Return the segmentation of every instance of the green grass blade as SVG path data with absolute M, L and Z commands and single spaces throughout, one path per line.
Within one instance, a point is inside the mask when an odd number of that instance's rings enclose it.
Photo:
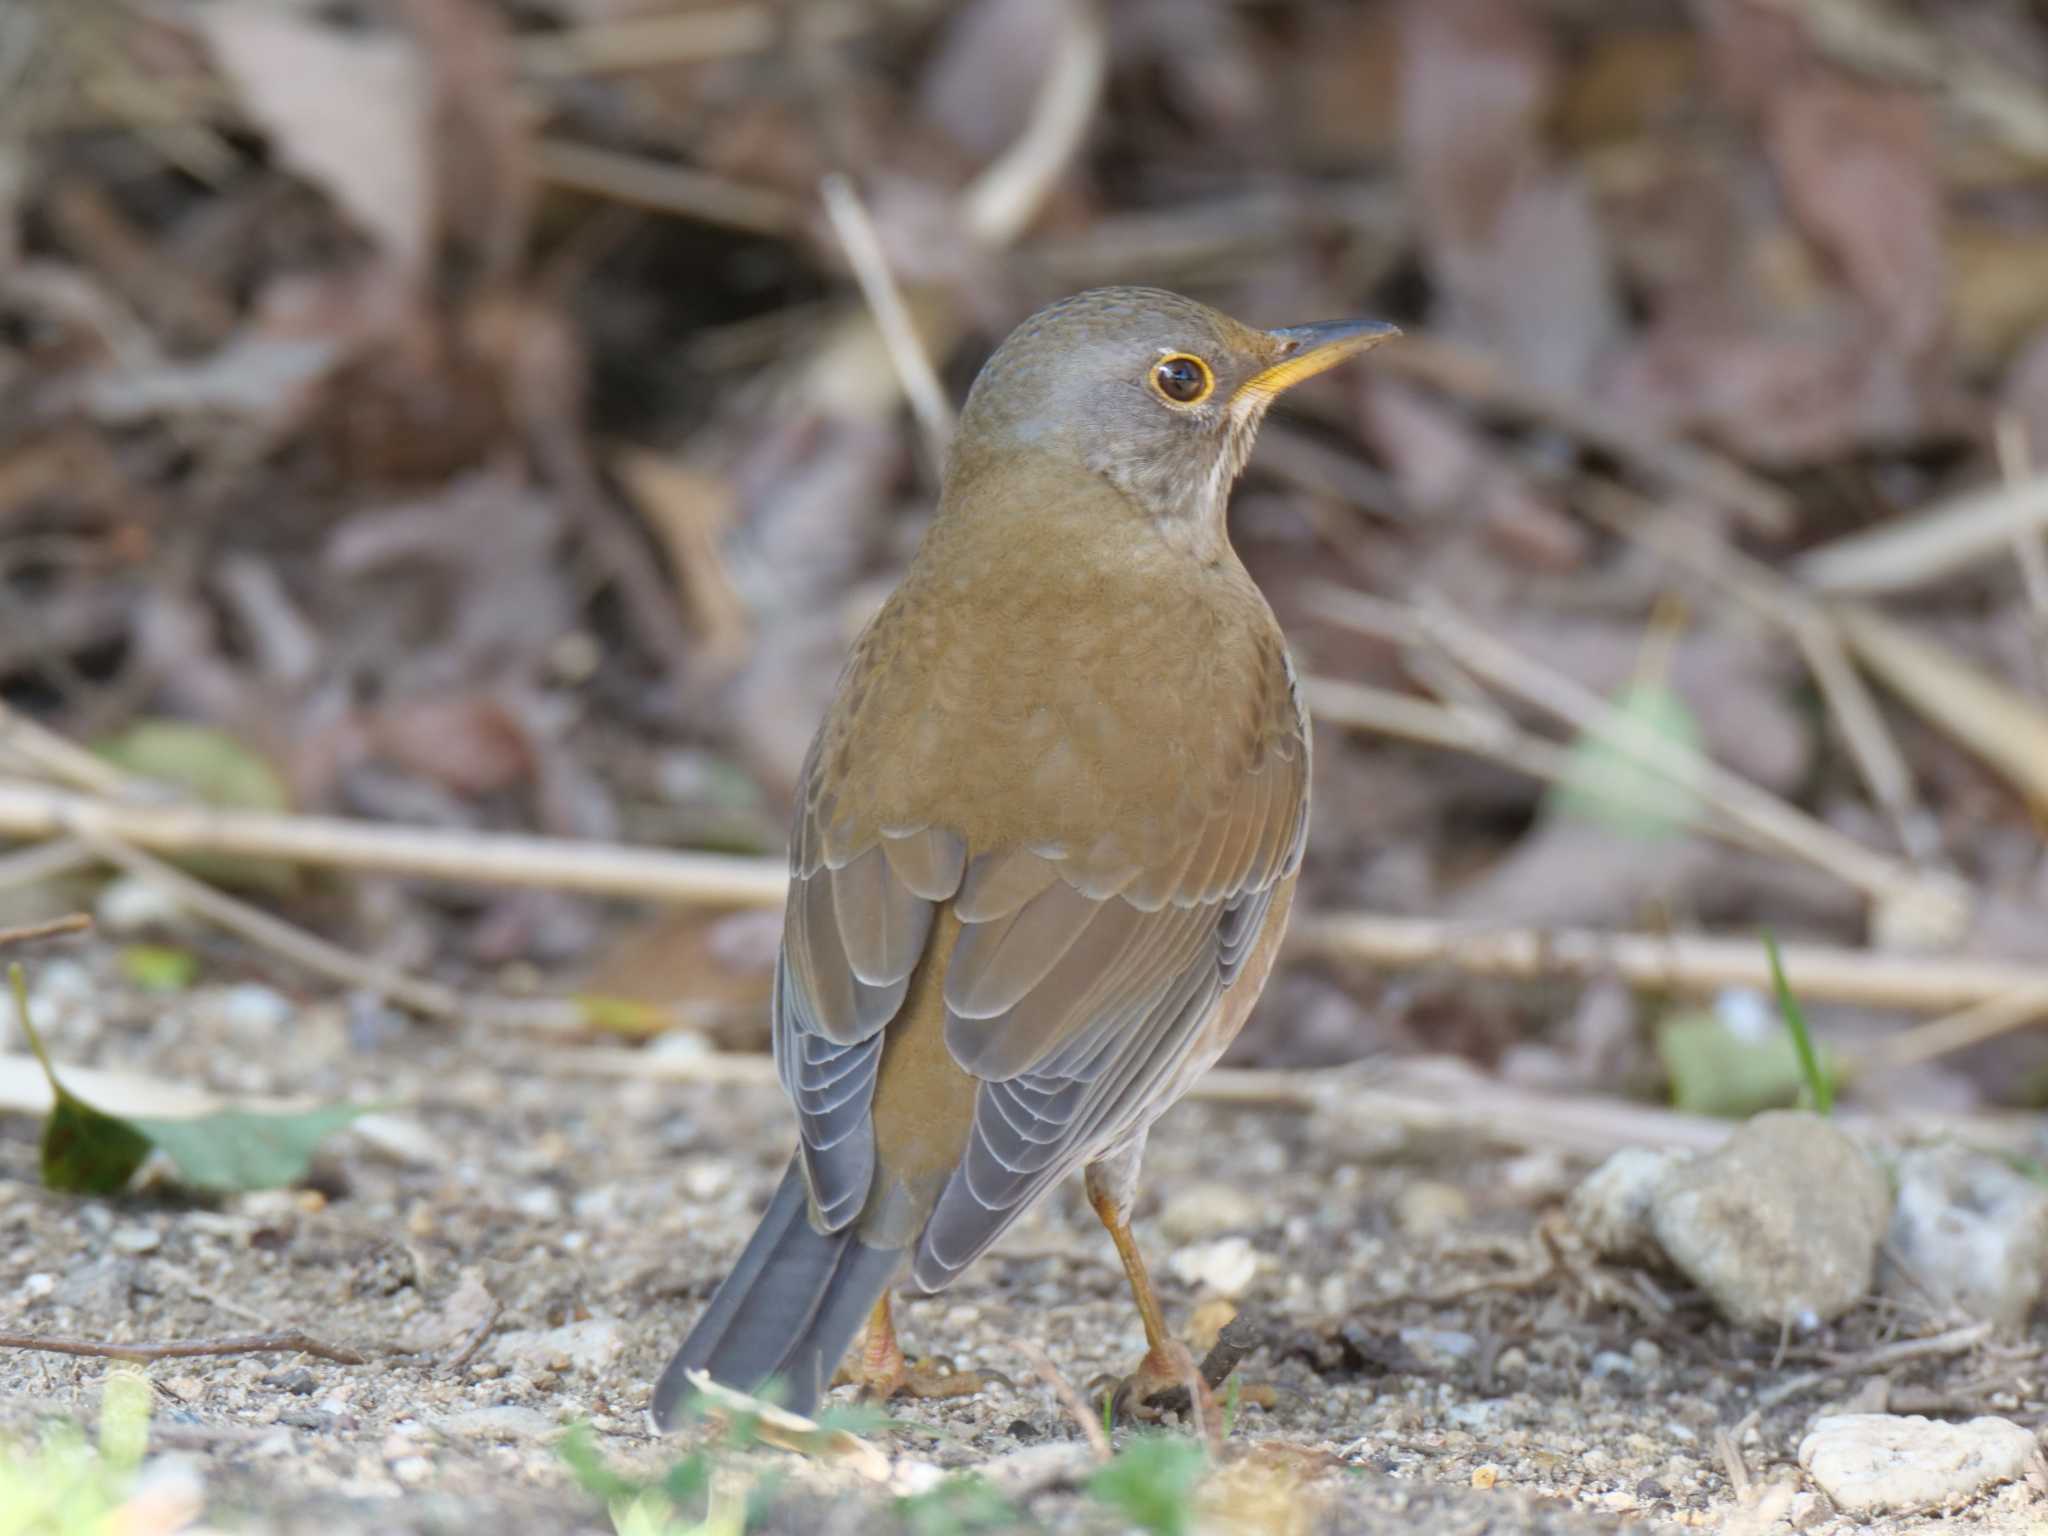
M 1792 1038 L 1813 1110 L 1823 1116 L 1829 1115 L 1833 1107 L 1834 1087 L 1831 1077 L 1822 1067 L 1815 1051 L 1802 1009 L 1787 980 L 1778 944 L 1773 933 L 1766 928 L 1763 937 L 1769 960 L 1777 1004 L 1786 1027 Z

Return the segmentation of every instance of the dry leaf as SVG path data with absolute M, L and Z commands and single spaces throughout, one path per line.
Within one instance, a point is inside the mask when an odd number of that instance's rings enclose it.
M 1923 357 L 1941 338 L 1947 298 L 1942 199 L 1935 172 L 1931 106 L 1923 95 L 1816 77 L 1784 91 L 1767 111 L 1766 140 L 1791 210 L 1807 233 L 1838 263 L 1850 287 L 1878 319 L 1895 346 L 1908 357 Z
M 433 220 L 431 154 L 432 96 L 429 72 L 410 39 L 388 31 L 345 31 L 265 0 L 217 0 L 191 13 L 251 116 L 264 131 L 281 161 L 317 185 L 411 278 L 424 277 L 431 252 Z

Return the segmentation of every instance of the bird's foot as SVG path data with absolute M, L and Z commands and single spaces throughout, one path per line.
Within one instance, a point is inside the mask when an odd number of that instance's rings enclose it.
M 892 1335 L 882 1341 L 866 1340 L 840 1368 L 832 1385 L 854 1385 L 860 1401 L 886 1401 L 892 1398 L 941 1399 L 969 1396 L 997 1382 L 1008 1383 L 996 1372 L 954 1370 L 951 1362 L 942 1359 L 907 1361 Z
M 1191 1407 L 1198 1406 L 1201 1422 L 1215 1416 L 1214 1395 L 1185 1346 L 1170 1340 L 1164 1349 L 1150 1349 L 1131 1374 L 1119 1380 L 1112 1378 L 1098 1379 L 1109 1392 L 1109 1412 L 1114 1421 L 1128 1417 L 1145 1422 L 1157 1422 L 1175 1412 L 1186 1418 Z
M 1134 1374 L 1121 1380 L 1102 1378 L 1091 1384 L 1091 1392 L 1108 1389 L 1112 1414 L 1117 1417 L 1129 1412 L 1133 1417 L 1154 1421 L 1174 1413 L 1187 1420 L 1199 1400 L 1203 1424 L 1218 1417 L 1215 1400 L 1241 1360 L 1260 1341 L 1260 1332 L 1250 1319 L 1233 1316 L 1226 1321 L 1198 1367 L 1194 1364 L 1187 1348 L 1169 1340 L 1169 1353 L 1150 1350 Z M 1241 1376 L 1235 1390 L 1234 1403 L 1272 1409 L 1277 1403 L 1277 1388 L 1271 1383 L 1245 1381 Z

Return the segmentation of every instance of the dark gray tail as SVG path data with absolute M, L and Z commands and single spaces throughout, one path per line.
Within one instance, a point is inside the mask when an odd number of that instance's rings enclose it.
M 651 1407 L 659 1426 L 672 1429 L 691 1390 L 686 1373 L 702 1369 L 719 1383 L 752 1393 L 773 1377 L 782 1383 L 781 1405 L 799 1414 L 810 1414 L 848 1348 L 897 1272 L 903 1251 L 869 1248 L 848 1228 L 830 1235 L 815 1232 L 809 1221 L 807 1187 L 800 1167 L 794 1159 L 752 1239 L 659 1379 Z

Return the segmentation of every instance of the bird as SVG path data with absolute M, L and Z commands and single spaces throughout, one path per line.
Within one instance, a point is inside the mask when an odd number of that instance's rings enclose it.
M 1189 1378 L 1130 1228 L 1148 1128 L 1233 1041 L 1271 970 L 1293 899 L 1308 823 L 1311 730 L 1282 629 L 1227 538 L 1226 505 L 1269 406 L 1287 389 L 1398 334 L 1391 324 L 1357 319 L 1259 330 L 1187 297 L 1154 288 L 1112 286 L 1044 306 L 999 344 L 970 388 L 944 468 L 937 511 L 900 583 L 856 640 L 800 772 L 783 931 L 771 1002 L 774 1062 L 798 1121 L 799 1145 L 755 1232 L 657 1383 L 651 1412 L 664 1429 L 683 1418 L 695 1373 L 809 1414 L 864 1327 L 851 1377 L 868 1390 L 940 1396 L 980 1386 L 977 1376 L 910 1366 L 897 1339 L 888 1297 L 900 1278 L 924 1294 L 944 1290 L 1041 1195 L 1077 1170 L 1124 1267 L 1148 1346 L 1122 1400 L 1140 1401 Z

